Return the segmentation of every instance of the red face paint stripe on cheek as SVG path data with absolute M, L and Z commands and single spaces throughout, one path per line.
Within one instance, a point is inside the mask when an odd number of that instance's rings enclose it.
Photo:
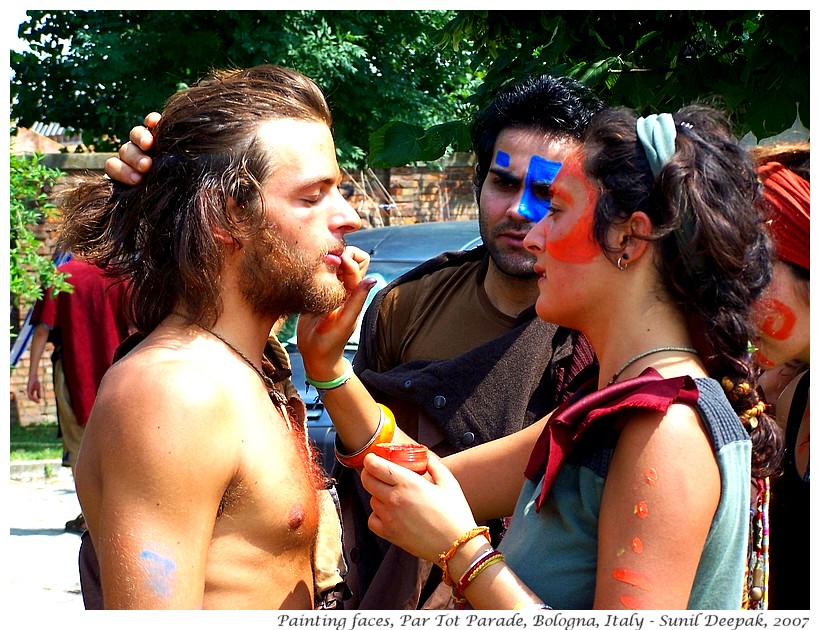
M 775 366 L 775 363 L 766 357 L 758 350 L 755 354 L 755 356 L 760 365 L 765 368 L 766 367 L 770 368 Z
M 794 328 L 796 321 L 796 315 L 788 306 L 776 299 L 768 299 L 763 301 L 763 308 L 765 309 L 766 315 L 761 327 L 761 332 L 772 339 L 779 340 L 785 340 L 790 336 Z
M 546 242 L 546 249 L 558 260 L 574 263 L 585 263 L 590 261 L 601 251 L 592 237 L 595 202 L 597 198 L 596 192 L 584 174 L 577 160 L 570 160 L 565 162 L 551 190 L 553 205 L 557 202 L 567 208 L 584 208 L 575 224 L 566 227 L 566 234 Z M 557 229 L 553 224 L 552 229 Z

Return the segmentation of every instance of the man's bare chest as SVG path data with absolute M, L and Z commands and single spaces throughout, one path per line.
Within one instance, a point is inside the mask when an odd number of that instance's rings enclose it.
M 317 490 L 320 486 L 319 469 L 312 460 L 304 435 L 300 430 L 288 427 L 280 420 L 277 426 L 249 427 L 239 444 L 236 472 L 225 489 L 216 518 L 214 532 L 215 538 L 223 533 L 233 535 L 240 529 L 246 538 L 266 549 L 281 551 L 294 545 L 306 545 L 315 535 L 318 522 Z

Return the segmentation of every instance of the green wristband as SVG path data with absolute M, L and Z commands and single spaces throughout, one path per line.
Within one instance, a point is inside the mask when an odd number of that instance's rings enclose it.
M 339 387 L 346 383 L 353 375 L 353 368 L 351 362 L 346 358 L 342 358 L 346 366 L 345 370 L 341 375 L 329 381 L 316 381 L 306 374 L 305 377 L 306 383 L 313 386 L 318 390 L 325 391 L 334 389 Z

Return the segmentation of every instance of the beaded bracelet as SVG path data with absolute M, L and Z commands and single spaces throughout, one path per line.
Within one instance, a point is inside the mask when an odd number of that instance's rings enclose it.
M 469 530 L 459 538 L 455 540 L 449 550 L 439 554 L 439 565 L 442 569 L 442 579 L 444 583 L 451 587 L 456 586 L 449 574 L 447 567 L 447 562 L 453 557 L 460 546 L 477 536 L 482 535 L 486 538 L 489 544 L 491 541 L 489 527 L 485 526 L 480 526 Z
M 348 468 L 359 469 L 363 468 L 363 460 L 368 453 L 372 452 L 375 444 L 387 442 L 391 442 L 394 436 L 396 428 L 395 416 L 389 408 L 377 402 L 380 413 L 379 423 L 375 432 L 371 438 L 361 449 L 354 453 L 350 454 L 343 454 L 340 450 L 341 443 L 338 434 L 336 435 L 334 448 L 336 457 L 340 464 Z
M 306 374 L 305 377 L 306 383 L 321 391 L 326 391 L 338 388 L 347 382 L 353 376 L 353 368 L 351 362 L 345 357 L 342 358 L 345 365 L 345 369 L 341 375 L 329 381 L 316 381 Z

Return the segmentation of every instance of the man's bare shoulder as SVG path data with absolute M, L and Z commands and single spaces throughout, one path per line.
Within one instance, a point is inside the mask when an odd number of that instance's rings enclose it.
M 229 449 L 230 437 L 244 410 L 234 404 L 237 397 L 232 390 L 231 372 L 220 365 L 219 358 L 196 344 L 186 343 L 153 342 L 150 337 L 110 367 L 103 379 L 86 429 L 88 448 L 96 450 L 101 459 L 118 457 L 118 453 L 128 451 L 133 459 L 154 459 L 161 453 L 207 459 L 219 448 Z
M 137 403 L 141 400 L 149 401 L 153 405 L 170 404 L 178 408 L 185 405 L 212 406 L 224 392 L 219 361 L 195 344 L 183 342 L 176 344 L 166 342 L 153 342 L 149 337 L 111 367 L 102 381 L 98 395 L 98 401 L 103 402 L 110 398 L 115 403 Z

